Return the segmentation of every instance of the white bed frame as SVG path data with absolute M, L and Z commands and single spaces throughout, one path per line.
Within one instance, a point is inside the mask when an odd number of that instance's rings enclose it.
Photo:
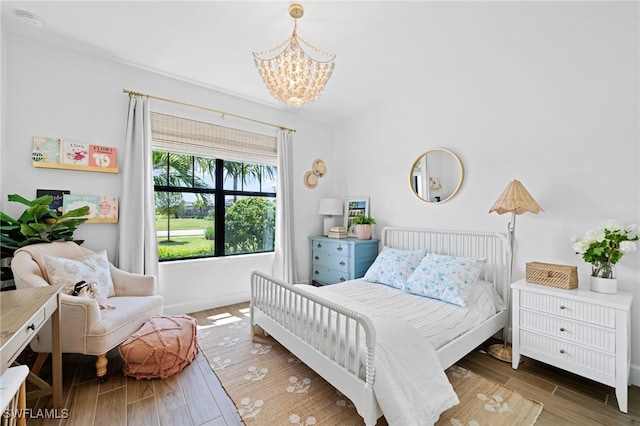
M 374 425 L 382 414 L 374 395 L 376 330 L 370 319 L 364 315 L 259 272 L 253 272 L 251 278 L 251 322 L 255 332 L 257 326 L 275 339 L 352 401 L 367 426 Z M 505 235 L 500 233 L 451 230 L 415 229 L 386 227 L 382 230 L 381 246 L 410 250 L 425 248 L 431 253 L 468 257 L 487 258 L 487 264 L 480 278 L 493 284 L 506 301 L 510 290 L 508 281 L 511 258 L 511 251 Z M 506 310 L 493 316 L 437 350 L 437 355 L 445 370 L 503 328 L 506 320 Z

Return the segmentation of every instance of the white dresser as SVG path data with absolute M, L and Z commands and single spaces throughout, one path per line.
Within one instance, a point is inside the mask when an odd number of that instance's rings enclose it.
M 630 310 L 633 294 L 621 291 L 614 295 L 600 294 L 582 288 L 569 290 L 528 283 L 522 280 L 512 284 L 513 332 L 512 342 L 513 348 L 513 356 L 512 367 L 517 370 L 521 354 L 613 387 L 614 387 L 620 411 L 628 413 L 628 382 L 630 363 Z

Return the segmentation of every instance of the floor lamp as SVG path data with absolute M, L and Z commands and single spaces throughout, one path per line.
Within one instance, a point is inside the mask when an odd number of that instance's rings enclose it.
M 515 242 L 515 234 L 516 216 L 527 212 L 531 212 L 536 214 L 543 210 L 525 188 L 519 180 L 512 180 L 488 212 L 495 212 L 499 214 L 510 213 L 512 214 L 511 220 L 507 226 L 508 238 L 511 250 L 511 258 L 508 271 L 508 279 L 506 285 L 510 286 L 512 277 Z M 498 359 L 507 362 L 512 362 L 512 349 L 508 344 L 508 330 L 510 322 L 511 308 L 511 289 L 509 288 L 507 292 L 507 301 L 506 299 L 507 311 L 505 325 L 503 329 L 503 343 L 491 345 L 487 350 L 489 354 Z

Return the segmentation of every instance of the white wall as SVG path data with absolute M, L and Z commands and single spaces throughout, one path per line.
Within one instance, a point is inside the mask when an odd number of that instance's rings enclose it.
M 450 52 L 476 58 L 441 80 L 416 82 L 415 90 L 386 100 L 369 112 L 341 125 L 336 131 L 336 139 L 350 142 L 344 146 L 345 156 L 337 161 L 343 193 L 371 196 L 371 213 L 380 227 L 389 225 L 505 231 L 511 216 L 487 212 L 510 181 L 518 178 L 542 207 L 545 213 L 517 216 L 514 280 L 524 277 L 525 263 L 533 260 L 578 266 L 581 284 L 588 283 L 589 266 L 572 251 L 570 239 L 598 226 L 604 219 L 615 218 L 626 224 L 640 222 L 640 179 L 639 38 L 638 3 L 615 3 L 533 2 L 506 9 L 499 3 L 481 3 L 473 19 L 490 21 L 490 31 L 469 33 L 468 52 Z M 408 181 L 411 166 L 420 153 L 439 146 L 457 152 L 465 167 L 465 179 L 459 194 L 447 203 L 425 204 L 412 194 Z M 618 264 L 619 288 L 636 294 L 632 312 L 632 355 L 634 383 L 640 385 L 640 251 L 625 256 Z M 423 67 L 427 69 L 434 56 L 423 50 Z
M 300 255 L 300 280 L 308 278 L 308 235 L 321 233 L 322 217 L 317 214 L 319 198 L 330 196 L 336 174 L 332 161 L 331 130 L 325 125 L 301 118 L 290 108 L 276 109 L 267 107 L 153 73 L 11 34 L 6 39 L 6 63 L 3 59 L 3 99 L 9 107 L 2 125 L 2 163 L 1 210 L 16 216 L 23 210 L 23 206 L 7 202 L 7 194 L 18 193 L 30 199 L 36 197 L 36 188 L 67 189 L 76 194 L 121 194 L 122 175 L 36 168 L 31 166 L 31 138 L 36 135 L 66 138 L 115 147 L 123 153 L 128 97 L 121 90 L 128 89 L 224 111 L 296 129 L 293 139 L 296 249 Z M 255 269 L 271 273 L 273 254 L 227 258 L 161 263 L 159 281 L 160 292 L 165 298 L 165 312 L 182 313 L 249 300 L 249 273 Z M 118 229 L 117 224 L 84 224 L 77 230 L 76 238 L 85 240 L 84 246 L 93 249 L 107 249 L 110 260 L 114 261 Z M 227 117 L 223 120 L 193 109 L 151 100 L 152 109 L 180 114 L 275 135 L 275 128 L 253 125 L 248 122 Z M 328 171 L 314 191 L 304 186 L 302 177 L 316 157 L 327 161 Z M 124 159 L 121 154 L 118 160 L 121 169 Z

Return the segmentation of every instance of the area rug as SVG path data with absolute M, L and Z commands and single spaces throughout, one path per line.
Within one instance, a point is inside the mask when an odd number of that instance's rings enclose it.
M 364 425 L 363 421 L 349 400 L 272 338 L 259 334 L 252 338 L 251 328 L 246 313 L 236 313 L 199 319 L 198 336 L 200 347 L 225 390 L 234 402 L 241 417 L 246 425 Z M 534 425 L 542 410 L 542 404 L 527 399 L 519 394 L 463 368 L 454 365 L 447 370 L 447 375 L 460 399 L 461 403 L 441 415 L 437 425 Z M 387 425 L 386 421 L 381 417 L 377 425 Z

